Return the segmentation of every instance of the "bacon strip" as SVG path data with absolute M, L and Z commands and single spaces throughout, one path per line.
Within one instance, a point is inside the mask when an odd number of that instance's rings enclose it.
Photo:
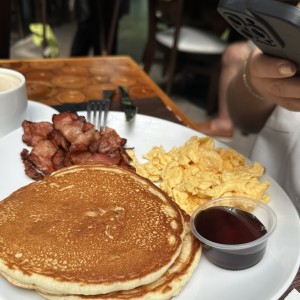
M 38 180 L 43 179 L 45 175 L 51 174 L 55 170 L 68 166 L 79 164 L 94 164 L 117 165 L 127 169 L 135 169 L 130 164 L 130 160 L 126 152 L 124 147 L 127 141 L 126 139 L 120 137 L 114 129 L 108 128 L 102 132 L 97 131 L 91 123 L 87 122 L 85 118 L 71 112 L 64 112 L 53 116 L 52 120 L 52 124 L 48 122 L 35 122 L 24 121 L 22 125 L 24 132 L 22 139 L 26 145 L 32 147 L 31 153 L 28 149 L 23 149 L 21 155 L 25 168 L 25 173 L 34 180 Z

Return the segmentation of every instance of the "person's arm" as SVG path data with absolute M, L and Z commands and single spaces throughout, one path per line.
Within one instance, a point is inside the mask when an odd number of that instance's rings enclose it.
M 291 110 L 300 111 L 300 78 L 293 76 L 296 71 L 296 66 L 289 61 L 264 55 L 255 47 L 248 59 L 246 70 L 242 64 L 238 73 L 231 82 L 228 89 L 228 106 L 230 115 L 235 125 L 246 131 L 255 133 L 262 129 L 266 121 L 277 104 Z M 243 77 L 246 72 L 247 82 L 245 85 Z

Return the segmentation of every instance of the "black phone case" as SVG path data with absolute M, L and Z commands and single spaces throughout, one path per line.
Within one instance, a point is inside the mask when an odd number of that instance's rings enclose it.
M 255 45 L 262 50 L 263 53 L 274 56 L 288 59 L 297 64 L 299 71 L 300 67 L 300 9 L 292 5 L 286 3 L 282 3 L 272 0 L 221 0 L 218 5 L 218 11 L 232 27 L 238 31 L 242 35 L 248 39 L 252 40 Z

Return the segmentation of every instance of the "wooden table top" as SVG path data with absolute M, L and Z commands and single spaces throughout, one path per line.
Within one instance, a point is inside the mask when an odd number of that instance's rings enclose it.
M 153 116 L 164 118 L 173 116 L 178 122 L 195 129 L 193 122 L 186 117 L 175 104 L 150 78 L 130 57 L 124 56 L 104 57 L 68 58 L 46 59 L 32 59 L 0 60 L 0 67 L 14 69 L 24 74 L 27 81 L 27 88 L 28 98 L 55 107 L 59 106 L 84 103 L 90 99 L 95 98 L 101 99 L 103 90 L 108 89 L 113 89 L 117 90 L 119 85 L 127 87 L 131 98 L 135 99 L 135 103 L 143 110 Z M 290 291 L 294 288 L 300 291 L 300 272 L 299 272 L 289 288 L 279 300 L 283 300 Z M 117 91 L 112 98 L 117 100 L 120 99 L 120 95 Z
M 25 75 L 26 79 L 28 99 L 37 101 L 52 106 L 54 106 L 71 103 L 80 103 L 88 101 L 90 99 L 102 99 L 102 90 L 109 89 L 118 90 L 118 86 L 123 86 L 127 87 L 131 98 L 141 100 L 139 99 L 159 98 L 167 109 L 168 109 L 185 125 L 195 129 L 193 122 L 186 117 L 175 104 L 150 78 L 133 59 L 127 56 L 103 56 L 101 57 L 69 58 L 45 59 L 30 59 L 0 60 L 0 67 L 10 68 L 18 71 Z M 111 99 L 119 99 L 120 95 L 117 91 Z M 163 117 L 158 114 L 157 117 Z

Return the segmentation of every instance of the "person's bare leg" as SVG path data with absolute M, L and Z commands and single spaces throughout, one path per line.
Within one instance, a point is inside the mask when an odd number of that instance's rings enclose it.
M 233 124 L 229 116 L 227 105 L 227 88 L 232 78 L 235 76 L 248 53 L 248 47 L 247 42 L 243 41 L 244 42 L 237 42 L 229 45 L 225 51 L 222 57 L 222 65 L 219 83 L 218 115 L 213 119 L 209 121 L 201 123 L 196 123 L 198 130 L 208 135 L 212 136 L 231 137 L 233 134 Z

